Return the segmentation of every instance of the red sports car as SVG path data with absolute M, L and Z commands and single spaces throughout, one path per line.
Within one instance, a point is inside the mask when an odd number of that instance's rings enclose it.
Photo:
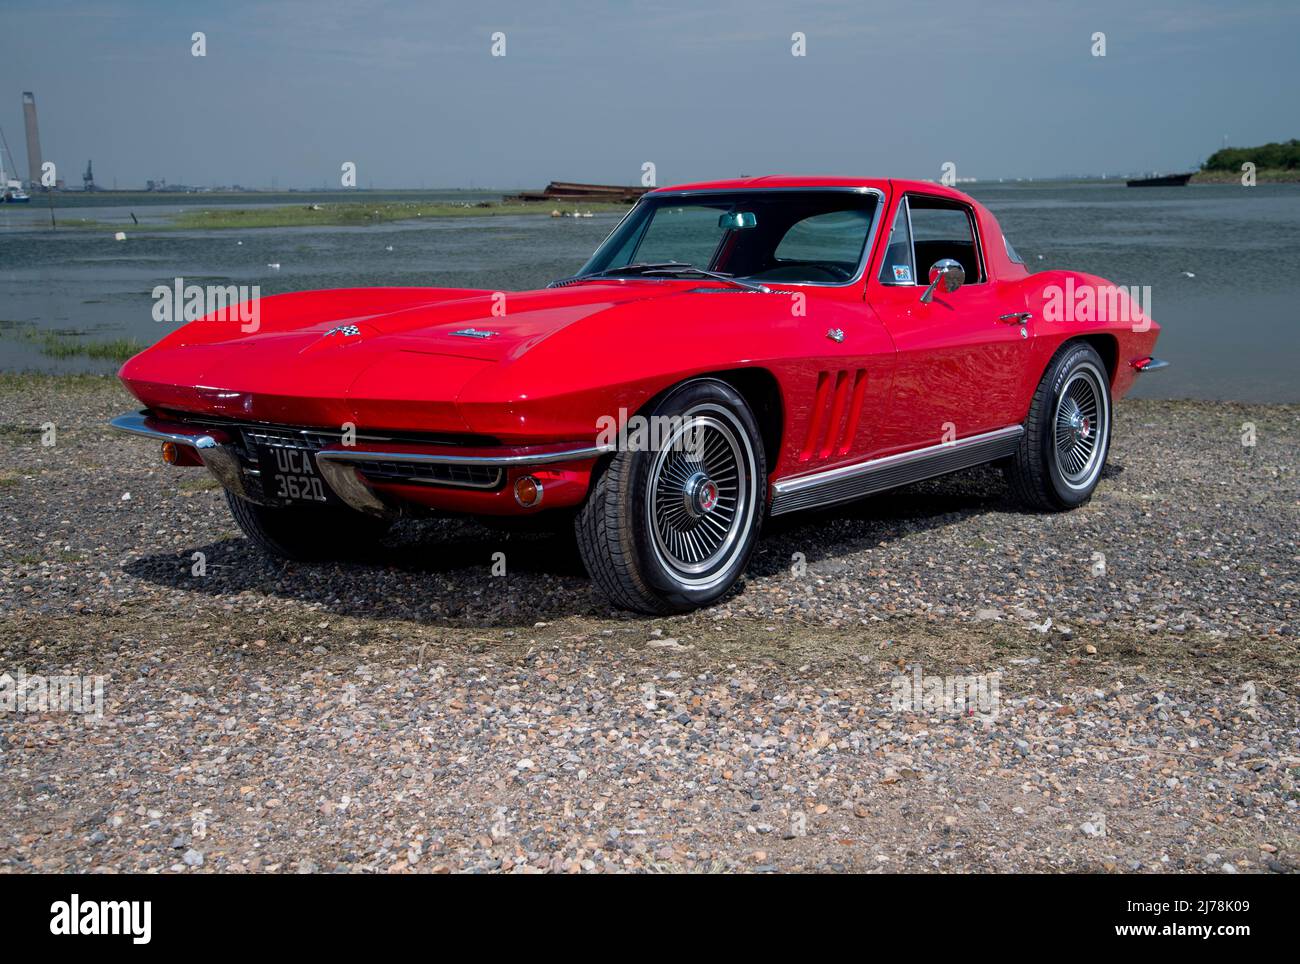
M 274 555 L 304 560 L 344 553 L 380 538 L 399 515 L 431 512 L 571 522 L 590 577 L 616 605 L 647 613 L 680 612 L 718 600 L 742 575 L 766 516 L 829 506 L 982 463 L 1000 463 L 1017 499 L 1035 510 L 1065 510 L 1089 500 L 1108 456 L 1114 404 L 1140 374 L 1164 365 L 1151 356 L 1159 330 L 1132 295 L 1095 276 L 1065 271 L 1029 272 L 991 214 L 971 197 L 933 183 L 875 179 L 760 177 L 655 189 L 633 206 L 578 273 L 537 291 L 363 288 L 284 294 L 260 300 L 257 325 L 207 319 L 186 324 L 125 364 L 119 375 L 146 410 L 113 420 L 115 427 L 161 441 L 164 462 L 206 466 L 222 484 L 233 516 L 251 540 Z

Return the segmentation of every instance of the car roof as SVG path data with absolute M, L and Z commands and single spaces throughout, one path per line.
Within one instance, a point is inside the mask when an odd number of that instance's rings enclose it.
M 936 182 L 928 181 L 882 178 L 778 175 L 761 176 L 681 184 L 656 189 L 650 194 L 696 191 L 722 191 L 783 188 L 862 188 L 879 190 L 887 194 L 892 191 L 919 192 L 966 201 L 972 200 L 960 192 Z

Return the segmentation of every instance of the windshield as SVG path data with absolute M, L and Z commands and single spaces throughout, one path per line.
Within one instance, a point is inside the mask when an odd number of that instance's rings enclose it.
M 873 192 L 810 190 L 806 191 L 763 190 L 682 196 L 647 195 L 609 237 L 581 270 L 580 276 L 613 271 L 631 265 L 683 264 L 755 282 L 842 284 L 857 278 L 879 199 Z

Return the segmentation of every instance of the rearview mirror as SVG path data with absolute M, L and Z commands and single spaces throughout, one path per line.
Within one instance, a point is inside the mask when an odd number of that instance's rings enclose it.
M 952 293 L 965 283 L 965 274 L 964 269 L 958 261 L 948 258 L 938 260 L 929 270 L 929 285 L 919 300 L 923 303 L 928 303 L 932 300 L 936 287 L 942 286 L 944 293 Z
M 744 211 L 727 212 L 720 216 L 718 222 L 719 228 L 724 230 L 747 229 L 756 227 L 757 223 L 756 215 L 752 212 Z

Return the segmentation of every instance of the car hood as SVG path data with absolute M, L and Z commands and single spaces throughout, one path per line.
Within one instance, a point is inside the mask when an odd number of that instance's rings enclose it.
M 249 321 L 206 319 L 189 323 L 125 363 L 119 375 L 125 384 L 147 407 L 260 421 L 315 425 L 351 422 L 381 426 L 417 421 L 435 431 L 468 431 L 453 406 L 461 387 L 484 369 L 511 361 L 571 325 L 627 302 L 669 295 L 681 286 L 610 282 L 514 293 L 466 289 L 352 289 L 295 293 L 262 298 Z

